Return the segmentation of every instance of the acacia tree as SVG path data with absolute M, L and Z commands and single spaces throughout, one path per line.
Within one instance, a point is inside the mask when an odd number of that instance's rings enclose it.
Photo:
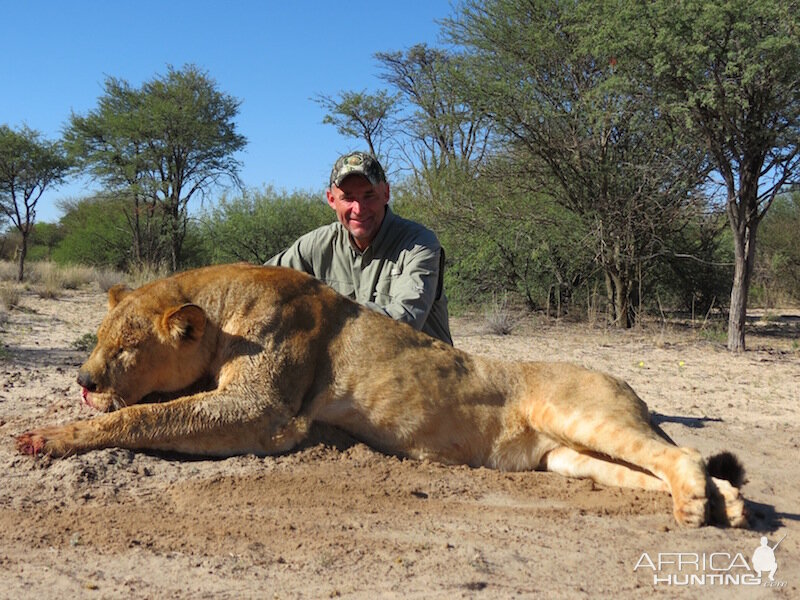
M 128 262 L 135 265 L 158 265 L 166 253 L 163 248 L 162 221 L 157 198 L 147 192 L 146 178 L 148 172 L 146 152 L 148 135 L 142 122 L 143 96 L 126 81 L 110 77 L 105 81 L 105 93 L 98 101 L 98 107 L 86 116 L 71 115 L 71 124 L 65 135 L 66 147 L 81 167 L 88 170 L 107 186 L 106 201 L 109 211 L 121 210 L 130 232 L 131 248 Z
M 472 177 L 486 156 L 491 132 L 486 116 L 468 106 L 459 91 L 459 82 L 456 76 L 460 66 L 460 57 L 450 52 L 420 44 L 402 52 L 382 52 L 375 55 L 383 71 L 381 77 L 394 92 L 382 90 L 373 95 L 362 92 L 341 92 L 338 98 L 318 95 L 315 100 L 328 111 L 323 122 L 334 125 L 342 135 L 364 140 L 372 153 L 384 159 L 399 156 L 400 168 L 413 174 L 413 182 L 422 193 L 442 204 L 447 204 L 447 191 L 452 185 Z
M 65 136 L 68 147 L 87 169 L 108 186 L 115 196 L 130 198 L 129 222 L 134 233 L 134 251 L 137 259 L 150 262 L 166 259 L 173 270 L 178 268 L 188 220 L 188 204 L 194 198 L 203 196 L 225 179 L 240 187 L 238 174 L 241 163 L 233 156 L 247 144 L 245 138 L 237 133 L 234 121 L 241 103 L 218 89 L 216 82 L 194 65 L 186 65 L 180 71 L 169 67 L 166 75 L 158 76 L 136 88 L 123 80 L 111 77 L 106 80 L 105 91 L 96 108 L 84 116 L 73 114 Z M 143 252 L 146 228 L 158 227 L 166 242 L 165 255 L 149 256 Z
M 405 114 L 398 114 L 398 143 L 403 147 L 408 165 L 417 178 L 427 184 L 428 192 L 435 196 L 435 188 L 449 171 L 472 176 L 486 157 L 492 130 L 487 116 L 468 103 L 460 88 L 459 72 L 463 65 L 461 57 L 449 51 L 420 44 L 405 51 L 376 53 L 376 57 L 383 70 L 381 78 L 397 90 Z
M 461 88 L 471 96 L 470 105 L 482 107 L 504 139 L 506 153 L 514 158 L 513 167 L 500 175 L 532 193 L 546 194 L 580 217 L 585 228 L 594 233 L 595 258 L 605 277 L 613 324 L 619 327 L 631 326 L 633 318 L 631 299 L 635 282 L 656 254 L 664 251 L 663 241 L 686 222 L 694 197 L 691 193 L 703 173 L 703 155 L 690 148 L 684 150 L 678 140 L 679 132 L 655 110 L 639 102 L 640 90 L 618 71 L 614 57 L 585 47 L 586 24 L 591 18 L 580 5 L 552 0 L 495 0 L 483 2 L 467 1 L 458 17 L 446 24 L 451 40 L 466 49 L 470 59 Z
M 5 217 L 11 221 L 21 234 L 21 242 L 18 254 L 18 281 L 22 281 L 24 276 L 24 264 L 27 253 L 29 238 L 33 230 L 36 216 L 36 205 L 46 189 L 62 182 L 69 167 L 69 163 L 59 143 L 43 140 L 40 133 L 25 126 L 16 131 L 3 124 L 0 128 L 0 210 Z
M 735 266 L 731 296 L 727 346 L 730 351 L 744 351 L 747 298 L 755 264 L 758 227 L 776 197 L 788 184 L 798 181 L 800 128 L 800 8 L 795 1 L 771 0 L 686 0 L 678 8 L 669 0 L 636 3 L 606 2 L 608 28 L 599 31 L 609 43 L 621 40 L 620 51 L 647 66 L 642 72 L 655 89 L 661 109 L 681 119 L 687 131 L 703 146 L 724 189 L 724 200 L 734 244 Z
M 397 107 L 398 95 L 390 95 L 385 89 L 369 95 L 365 90 L 360 92 L 344 91 L 337 98 L 320 94 L 315 97 L 315 101 L 327 111 L 322 123 L 336 126 L 338 132 L 342 135 L 364 140 L 371 154 L 379 158 L 387 169 L 389 156 L 383 152 L 384 143 L 391 134 L 392 119 Z

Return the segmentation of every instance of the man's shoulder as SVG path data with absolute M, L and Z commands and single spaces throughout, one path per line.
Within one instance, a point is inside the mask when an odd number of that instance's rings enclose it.
M 300 243 L 308 243 L 313 244 L 322 242 L 325 243 L 343 236 L 344 229 L 338 221 L 333 222 L 316 228 L 302 235 L 299 239 Z
M 398 236 L 407 241 L 411 241 L 424 246 L 434 248 L 440 248 L 440 243 L 438 238 L 434 232 L 422 224 L 398 215 L 394 212 L 393 217 L 392 229 L 397 232 Z

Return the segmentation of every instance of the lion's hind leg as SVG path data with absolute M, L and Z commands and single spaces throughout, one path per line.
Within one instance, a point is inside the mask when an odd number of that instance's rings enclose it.
M 549 471 L 570 477 L 588 478 L 600 484 L 656 491 L 670 491 L 668 484 L 652 474 L 629 465 L 611 460 L 604 457 L 577 451 L 564 445 L 548 452 L 544 459 L 543 466 Z M 744 501 L 737 487 L 727 480 L 709 476 L 707 489 L 710 511 L 710 519 L 714 524 L 736 527 L 746 526 L 747 520 Z
M 595 455 L 575 450 L 566 446 L 561 446 L 549 452 L 545 457 L 543 466 L 549 471 L 570 477 L 591 479 L 598 483 L 605 485 L 657 491 L 669 491 L 667 483 L 647 472 L 634 467 Z
M 529 419 L 532 427 L 582 455 L 607 458 L 606 464 L 578 457 L 586 470 L 595 472 L 602 482 L 619 485 L 613 480 L 632 481 L 639 477 L 619 468 L 625 466 L 632 471 L 641 471 L 661 480 L 673 497 L 673 514 L 679 523 L 692 527 L 699 527 L 709 522 L 710 511 L 708 486 L 710 481 L 700 454 L 696 450 L 674 446 L 663 439 L 651 426 L 647 408 L 627 384 L 609 376 L 581 369 L 575 369 L 562 376 L 545 394 L 529 405 Z M 570 456 L 566 451 L 552 455 L 549 461 L 556 466 Z M 649 479 L 643 479 L 647 486 L 659 487 Z

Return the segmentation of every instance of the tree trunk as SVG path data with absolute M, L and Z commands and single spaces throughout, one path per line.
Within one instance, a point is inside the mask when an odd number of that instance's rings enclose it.
M 18 267 L 18 274 L 17 278 L 18 282 L 22 282 L 24 277 L 24 264 L 27 252 L 28 233 L 22 230 L 22 237 L 21 246 L 19 254 Z
M 546 306 L 546 317 L 550 319 L 551 313 L 551 301 L 553 286 L 551 285 L 548 289 L 547 301 Z
M 632 288 L 632 282 L 628 280 L 625 276 L 619 273 L 606 271 L 605 276 L 606 287 L 609 300 L 610 310 L 610 320 L 616 328 L 625 329 L 630 328 L 632 324 L 630 300 L 630 292 Z
M 608 323 L 614 323 L 616 311 L 614 306 L 615 300 L 615 295 L 610 272 L 606 269 L 604 272 L 604 278 L 606 290 L 606 295 L 608 299 L 607 320 Z
M 141 215 L 141 209 L 138 197 L 135 194 L 134 201 L 132 230 L 133 260 L 134 262 L 139 268 L 142 264 L 142 237 L 140 221 Z
M 179 220 L 181 215 L 171 215 L 172 222 L 171 225 L 170 254 L 171 264 L 171 272 L 177 272 L 178 270 L 180 257 L 183 238 Z
M 629 295 L 629 291 L 627 282 L 623 280 L 622 276 L 617 275 L 611 279 L 614 283 L 615 303 L 615 326 L 620 329 L 631 327 Z
M 757 186 L 760 164 L 745 160 L 745 164 L 750 166 L 742 169 L 738 197 L 738 203 L 733 180 L 727 180 L 728 196 L 727 211 L 733 236 L 735 259 L 734 279 L 732 284 L 727 347 L 730 352 L 744 352 L 746 348 L 745 343 L 745 331 L 748 294 L 755 263 L 756 235 L 760 219 L 758 208 L 758 190 Z
M 757 221 L 752 220 L 740 230 L 734 228 L 735 269 L 731 294 L 727 348 L 733 352 L 742 352 L 746 351 L 745 336 L 746 314 L 749 288 L 755 261 L 755 245 Z
M 178 268 L 178 254 L 177 241 L 175 237 L 175 233 L 173 230 L 173 235 L 171 240 L 170 249 L 171 272 L 173 273 L 177 272 Z

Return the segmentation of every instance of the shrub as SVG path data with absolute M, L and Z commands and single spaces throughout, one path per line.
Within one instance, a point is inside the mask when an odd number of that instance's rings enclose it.
M 126 276 L 121 272 L 114 269 L 106 268 L 96 269 L 95 275 L 95 279 L 101 291 L 106 292 L 115 285 L 122 283 L 126 280 Z
M 495 296 L 484 312 L 486 328 L 489 333 L 500 335 L 509 335 L 517 325 L 517 321 L 512 315 L 509 309 L 508 302 L 508 298 L 505 293 L 499 302 Z
M 333 212 L 316 194 L 297 192 L 289 194 L 268 187 L 261 191 L 248 191 L 242 197 L 229 199 L 223 197 L 216 207 L 206 212 L 201 218 L 200 230 L 209 250 L 210 259 L 215 263 L 243 261 L 261 264 L 291 244 L 301 235 L 317 227 L 330 223 L 334 218 Z
M 97 343 L 97 338 L 96 334 L 91 333 L 87 333 L 82 336 L 71 343 L 71 347 L 79 351 L 86 352 L 93 350 Z
M 0 263 L 0 281 L 16 281 L 18 273 L 18 265 L 11 261 L 6 260 L 2 260 Z
M 7 312 L 21 305 L 20 304 L 22 293 L 21 289 L 18 285 L 12 284 L 4 284 L 0 286 L 0 303 Z

